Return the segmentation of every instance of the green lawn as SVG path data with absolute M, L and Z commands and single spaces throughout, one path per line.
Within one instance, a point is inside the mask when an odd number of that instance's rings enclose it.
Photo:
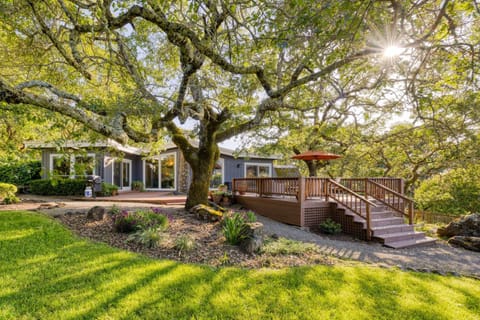
M 216 269 L 205 266 L 183 264 L 165 260 L 155 260 L 76 237 L 57 222 L 38 214 L 26 212 L 0 212 L 0 319 L 233 319 L 469 319 L 480 319 L 480 281 L 467 278 L 458 278 L 369 267 L 327 266 L 304 267 L 275 270 L 248 270 L 231 267 Z

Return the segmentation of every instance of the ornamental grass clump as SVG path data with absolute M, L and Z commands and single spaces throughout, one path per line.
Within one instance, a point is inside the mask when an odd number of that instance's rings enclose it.
M 186 252 L 192 251 L 196 246 L 195 239 L 192 237 L 188 235 L 181 235 L 175 239 L 174 244 L 175 249 L 178 250 L 179 254 Z
M 140 244 L 148 248 L 155 248 L 159 246 L 166 237 L 166 236 L 160 228 L 150 227 L 146 229 L 140 229 L 128 237 L 127 241 L 132 241 Z
M 131 212 L 124 210 L 119 213 L 113 214 L 114 229 L 116 232 L 127 233 L 131 233 L 137 231 L 144 231 L 149 229 L 153 229 L 158 230 L 162 232 L 168 229 L 169 223 L 169 217 L 159 211 L 147 210 L 141 209 L 143 210 L 139 210 Z
M 222 230 L 225 237 L 227 243 L 234 245 L 238 245 L 242 240 L 246 239 L 248 227 L 245 220 L 242 215 L 238 213 L 234 213 L 233 215 L 225 216 L 223 222 L 223 226 Z

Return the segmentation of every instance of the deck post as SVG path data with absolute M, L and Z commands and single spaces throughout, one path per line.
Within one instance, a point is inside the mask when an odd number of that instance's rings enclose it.
M 370 241 L 372 236 L 371 232 L 370 209 L 370 205 L 367 201 L 366 206 L 366 225 L 367 229 L 366 232 L 367 232 L 366 236 L 368 241 Z
M 368 198 L 368 183 L 369 179 L 367 178 L 365 178 L 364 181 L 364 195 L 367 200 Z
M 412 225 L 413 225 L 414 209 L 414 203 L 415 202 L 411 201 L 409 203 L 409 224 Z
M 329 182 L 329 179 L 325 179 L 323 185 L 324 193 L 325 197 L 325 201 L 328 202 L 329 198 L 329 190 L 328 186 Z
M 301 227 L 305 227 L 305 217 L 304 208 L 306 195 L 305 190 L 306 184 L 306 180 L 304 177 L 300 177 L 298 183 L 299 183 L 298 194 L 298 200 L 300 204 L 300 223 Z

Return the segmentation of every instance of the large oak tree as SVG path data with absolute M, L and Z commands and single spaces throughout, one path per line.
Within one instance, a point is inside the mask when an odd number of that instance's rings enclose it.
M 268 118 L 285 115 L 281 111 L 296 110 L 304 89 L 314 90 L 320 81 L 359 73 L 372 75 L 370 84 L 374 83 L 378 72 L 378 57 L 386 47 L 399 41 L 404 48 L 416 48 L 440 44 L 449 36 L 452 12 L 467 5 L 440 1 L 325 1 L 168 1 L 140 0 L 134 1 L 94 0 L 1 0 L 0 7 L 0 101 L 12 105 L 23 104 L 55 111 L 82 123 L 92 130 L 122 143 L 135 142 L 156 143 L 168 134 L 181 151 L 192 169 L 193 180 L 188 193 L 187 208 L 206 201 L 210 176 L 215 162 L 219 155 L 218 143 L 269 123 Z

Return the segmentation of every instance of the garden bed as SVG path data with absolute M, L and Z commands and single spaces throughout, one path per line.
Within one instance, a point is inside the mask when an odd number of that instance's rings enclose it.
M 257 268 L 264 267 L 277 268 L 317 264 L 330 265 L 336 263 L 337 259 L 319 252 L 317 246 L 296 242 L 268 238 L 262 252 L 255 254 L 248 254 L 240 250 L 239 246 L 233 246 L 226 243 L 222 231 L 222 226 L 220 222 L 210 222 L 197 220 L 194 215 L 188 213 L 181 209 L 161 209 L 162 212 L 170 217 L 169 227 L 164 233 L 164 238 L 159 246 L 155 248 L 148 248 L 136 242 L 128 240 L 129 234 L 119 233 L 114 231 L 112 219 L 93 221 L 87 219 L 85 213 L 69 213 L 57 216 L 57 219 L 77 234 L 95 241 L 103 242 L 115 247 L 143 254 L 150 257 L 164 259 L 170 259 L 183 262 L 205 264 L 213 266 L 234 265 L 249 268 Z M 188 251 L 180 251 L 175 245 L 177 238 L 187 236 L 194 241 L 195 247 Z

